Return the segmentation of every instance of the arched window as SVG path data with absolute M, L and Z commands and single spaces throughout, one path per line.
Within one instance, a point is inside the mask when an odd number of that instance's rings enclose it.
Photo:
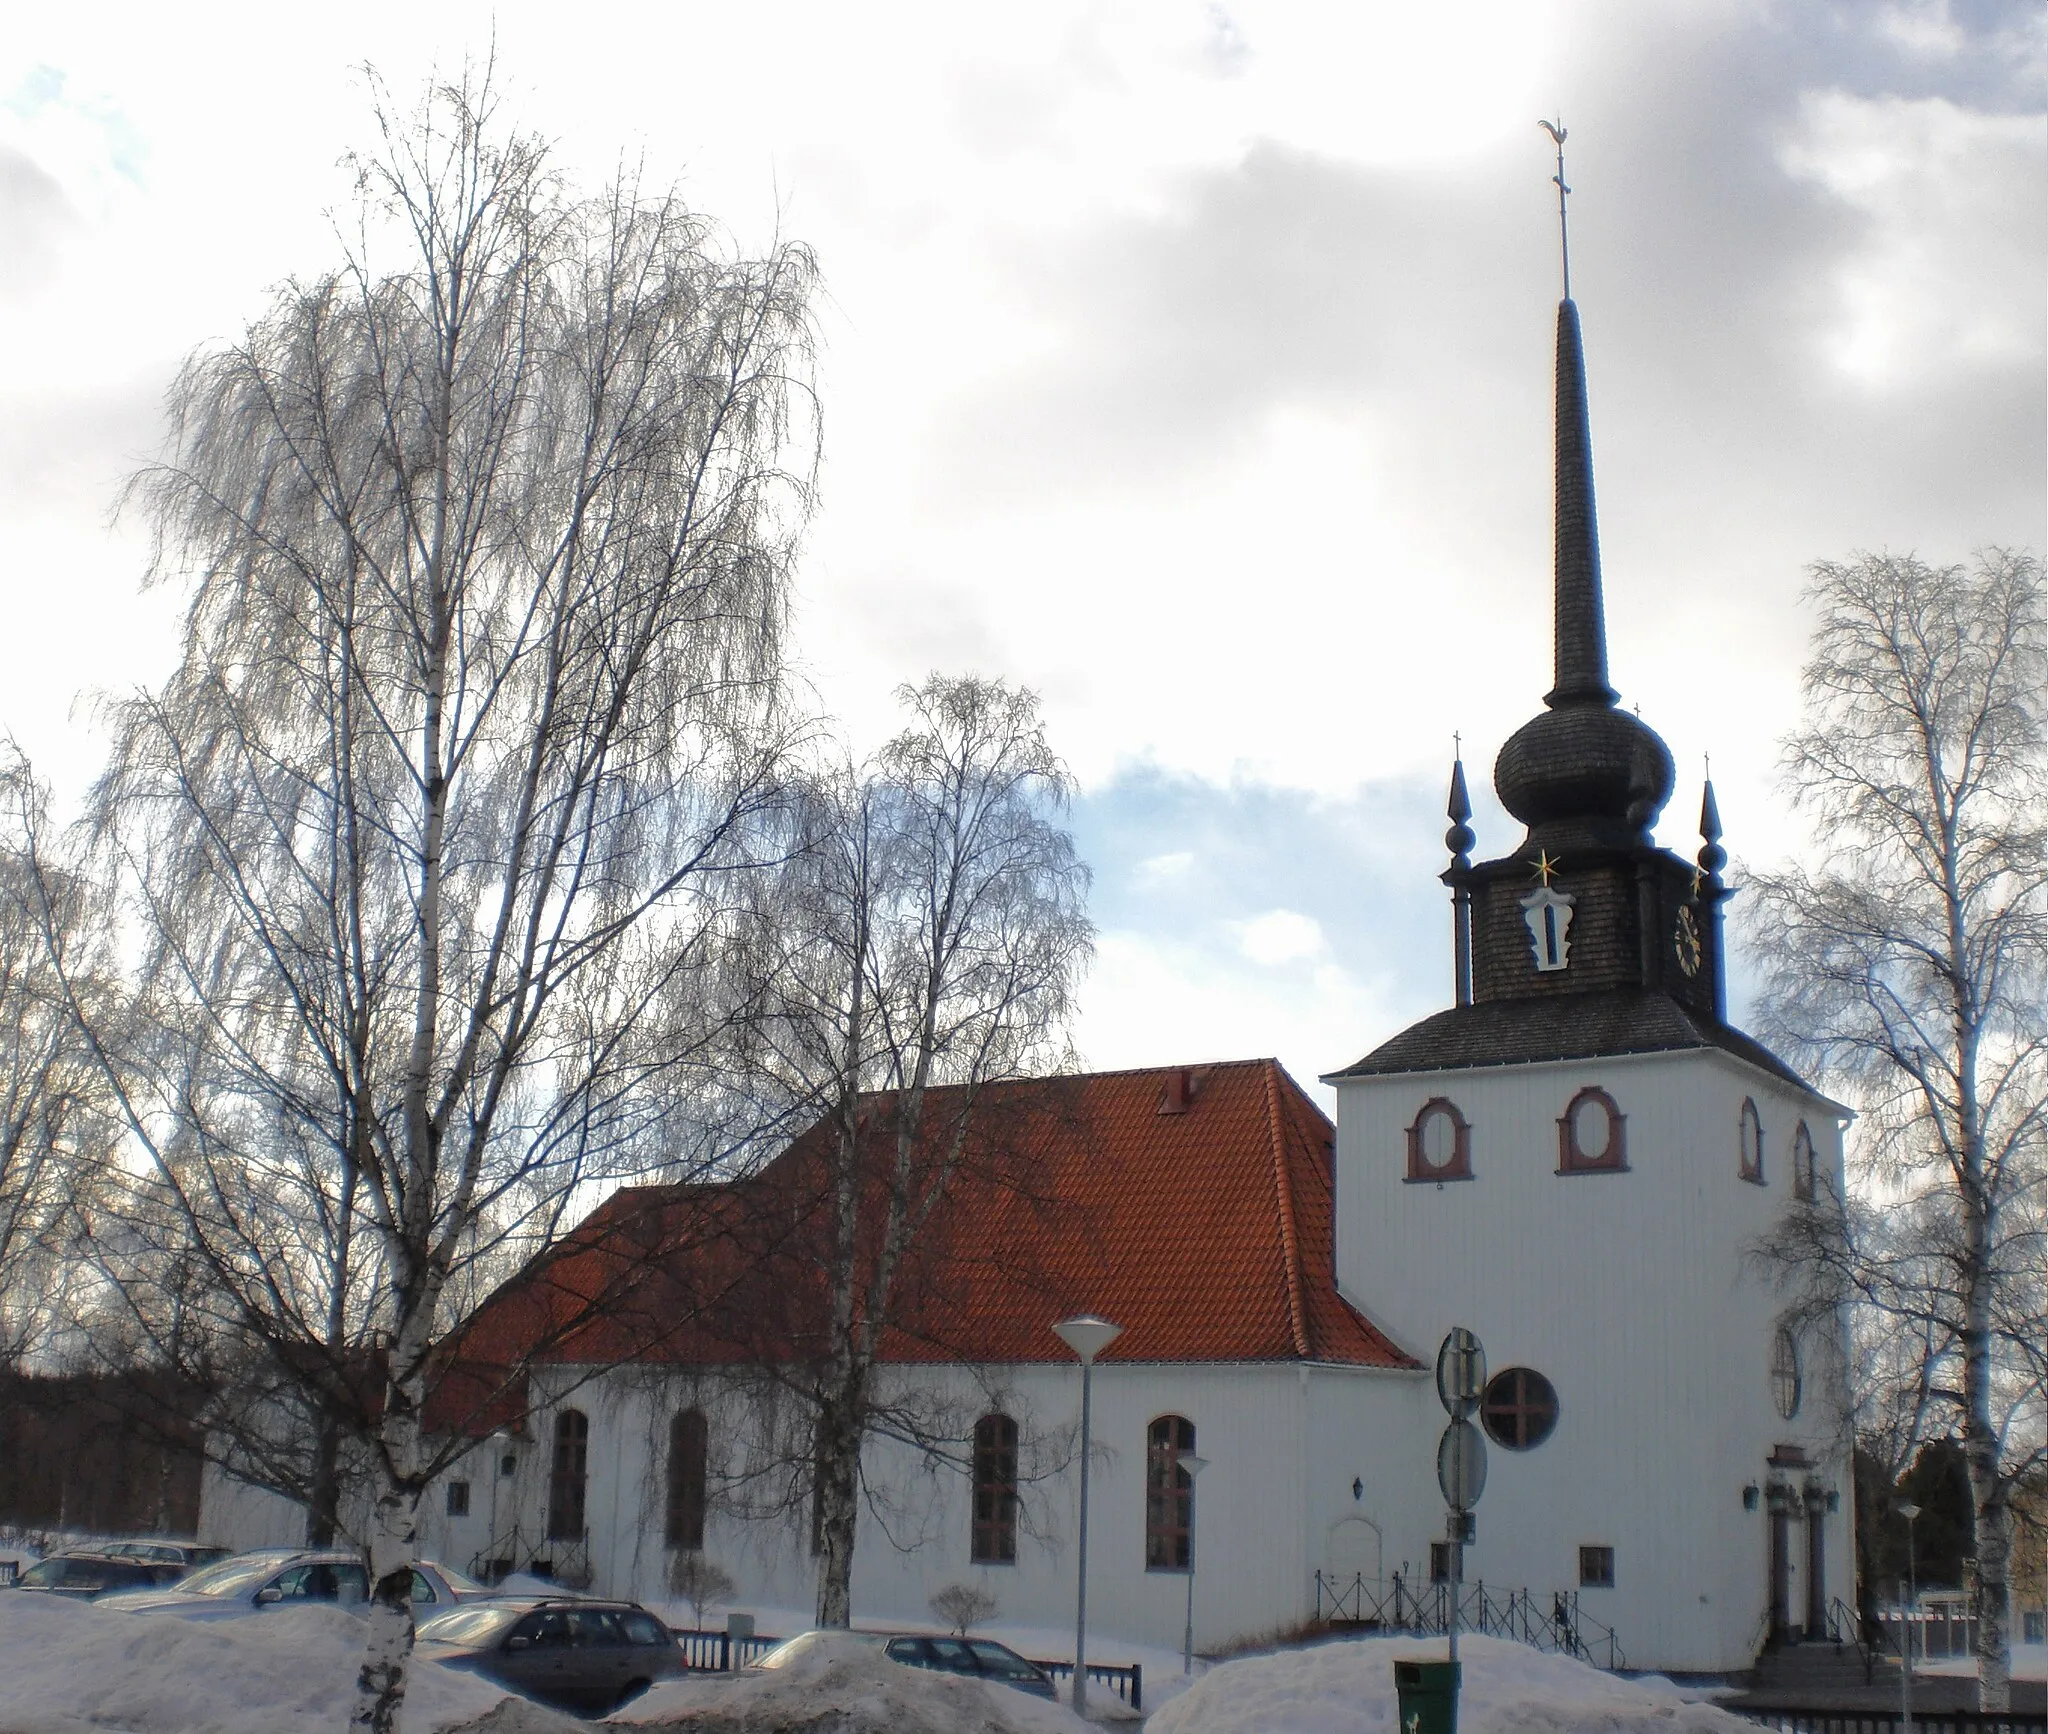
M 1759 1184 L 1765 1183 L 1763 1153 L 1763 1130 L 1759 1112 L 1753 1100 L 1746 1097 L 1742 1104 L 1738 1120 L 1739 1158 L 1739 1174 L 1742 1179 Z
M 1581 1089 L 1572 1099 L 1558 1123 L 1560 1160 L 1558 1173 L 1598 1173 L 1623 1171 L 1626 1167 L 1625 1119 L 1611 1096 L 1596 1085 Z
M 1525 1367 L 1510 1367 L 1499 1372 L 1487 1383 L 1481 1403 L 1481 1422 L 1487 1434 L 1498 1444 L 1510 1450 L 1527 1450 L 1543 1443 L 1553 1432 L 1558 1416 L 1558 1401 L 1554 1387 L 1544 1375 Z
M 670 1428 L 667 1485 L 666 1540 L 672 1546 L 685 1549 L 700 1549 L 704 1540 L 708 1468 L 708 1424 L 702 1411 L 692 1408 L 674 1415 Z
M 1436 1097 L 1425 1103 L 1407 1132 L 1407 1180 L 1429 1183 L 1471 1178 L 1470 1153 L 1470 1126 L 1458 1108 L 1446 1098 Z
M 585 1500 L 589 1425 L 587 1417 L 576 1409 L 562 1409 L 555 1418 L 547 1535 L 550 1540 L 583 1541 L 585 1532 Z
M 1803 1119 L 1798 1125 L 1794 1135 L 1792 1157 L 1795 1194 L 1800 1200 L 1811 1201 L 1816 1198 L 1816 1160 L 1813 1140 L 1807 1124 Z
M 1797 1416 L 1802 1396 L 1803 1384 L 1797 1340 L 1788 1328 L 1779 1327 L 1774 1340 L 1771 1368 L 1771 1381 L 1774 1403 L 1782 1417 L 1789 1420 Z
M 1015 1420 L 1003 1414 L 989 1414 L 975 1423 L 972 1472 L 973 1494 L 970 1558 L 975 1563 L 1014 1563 L 1016 1559 L 1017 1458 L 1018 1428 Z
M 1196 1448 L 1194 1423 L 1181 1416 L 1169 1415 L 1156 1418 L 1148 1428 L 1146 1496 L 1146 1569 L 1151 1570 L 1188 1570 L 1191 1556 L 1190 1542 L 1194 1480 L 1178 1459 Z

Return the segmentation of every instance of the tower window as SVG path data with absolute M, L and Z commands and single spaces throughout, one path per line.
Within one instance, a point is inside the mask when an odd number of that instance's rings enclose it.
M 1470 1163 L 1470 1126 L 1456 1106 L 1446 1098 L 1437 1097 L 1426 1103 L 1407 1132 L 1408 1169 L 1406 1178 L 1411 1181 L 1430 1182 L 1472 1178 Z
M 1738 1123 L 1739 1157 L 1739 1174 L 1742 1179 L 1758 1184 L 1764 1184 L 1763 1131 L 1759 1112 L 1753 1100 L 1746 1097 L 1742 1103 Z
M 1157 1418 L 1148 1427 L 1146 1494 L 1146 1569 L 1186 1571 L 1190 1564 L 1194 1479 L 1178 1461 L 1181 1455 L 1195 1450 L 1195 1428 L 1185 1417 L 1170 1415 Z
M 1558 1122 L 1560 1160 L 1559 1173 L 1598 1173 L 1626 1170 L 1625 1119 L 1611 1095 L 1595 1085 L 1579 1090 Z
M 1559 1408 L 1556 1391 L 1547 1377 L 1529 1368 L 1511 1367 L 1496 1374 L 1487 1384 L 1481 1402 L 1481 1422 L 1489 1437 L 1509 1450 L 1527 1450 L 1543 1443 L 1555 1429 Z
M 1813 1140 L 1807 1124 L 1803 1119 L 1798 1125 L 1794 1136 L 1792 1158 L 1795 1195 L 1801 1200 L 1811 1202 L 1816 1198 L 1816 1160 Z
M 1572 893 L 1558 891 L 1546 883 L 1518 900 L 1530 937 L 1534 967 L 1540 972 L 1556 972 L 1568 969 L 1572 918 L 1576 899 Z

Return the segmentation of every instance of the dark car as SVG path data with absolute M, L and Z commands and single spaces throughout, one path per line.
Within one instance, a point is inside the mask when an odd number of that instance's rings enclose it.
M 475 1672 L 515 1692 L 559 1707 L 603 1712 L 631 1700 L 658 1680 L 682 1676 L 688 1670 L 681 1646 L 661 1620 L 635 1603 L 586 1599 L 521 1599 L 463 1606 L 424 1622 L 417 1632 L 417 1654 L 442 1664 Z
M 51 1593 L 75 1599 L 92 1599 L 109 1592 L 154 1589 L 176 1580 L 184 1571 L 183 1565 L 84 1553 L 70 1553 L 49 1557 L 23 1570 L 14 1586 L 21 1590 Z
M 1040 1668 L 996 1640 L 951 1636 L 902 1636 L 889 1639 L 884 1650 L 890 1659 L 911 1666 L 992 1680 L 1042 1698 L 1057 1699 L 1054 1681 Z

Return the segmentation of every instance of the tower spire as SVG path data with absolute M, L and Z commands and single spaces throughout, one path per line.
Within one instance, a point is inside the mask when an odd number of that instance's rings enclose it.
M 1567 294 L 1558 304 L 1555 353 L 1554 683 L 1544 700 L 1547 713 L 1525 725 L 1505 744 L 1495 766 L 1495 786 L 1508 810 L 1531 827 L 1525 847 L 1595 842 L 1628 847 L 1646 841 L 1675 777 L 1668 750 L 1647 725 L 1615 708 L 1617 695 L 1609 684 L 1584 356 L 1578 309 L 1569 292 L 1562 123 L 1539 122 L 1557 146 L 1557 187 Z

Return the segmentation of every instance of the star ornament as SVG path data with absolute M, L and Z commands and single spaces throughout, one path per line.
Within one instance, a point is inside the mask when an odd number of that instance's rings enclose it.
M 1695 864 L 1691 878 L 1691 894 L 1694 899 L 1698 898 L 1706 876 L 1704 868 Z
M 1559 863 L 1548 855 L 1546 850 L 1539 849 L 1539 855 L 1532 868 L 1533 875 L 1546 889 L 1550 884 L 1552 876 L 1559 870 Z

